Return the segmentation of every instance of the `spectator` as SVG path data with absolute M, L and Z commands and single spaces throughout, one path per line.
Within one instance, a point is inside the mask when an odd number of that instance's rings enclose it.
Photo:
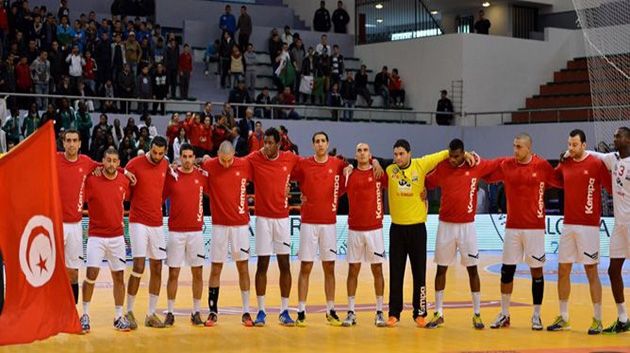
M 184 46 L 184 52 L 180 55 L 178 64 L 179 72 L 180 95 L 182 99 L 188 99 L 188 94 L 190 81 L 190 77 L 192 70 L 192 56 L 190 51 L 190 47 L 187 43 Z
M 116 148 L 120 148 L 120 144 L 124 138 L 124 131 L 118 118 L 117 117 L 114 121 L 111 131 L 111 134 L 113 138 Z
M 154 56 L 153 49 L 149 41 L 149 38 L 145 37 L 139 42 L 140 44 L 141 52 L 142 54 L 139 60 L 139 63 L 140 67 L 151 65 L 154 63 Z
M 284 28 L 284 31 L 280 38 L 282 42 L 283 43 L 289 46 L 290 45 L 293 43 L 293 33 L 292 35 L 290 26 L 286 25 Z
M 42 18 L 40 14 L 35 14 L 33 17 L 33 23 L 31 27 L 28 35 L 35 43 L 35 48 L 43 48 L 46 38 L 45 28 L 42 22 Z
M 333 54 L 331 57 L 331 81 L 334 83 L 339 83 L 343 74 L 345 70 L 344 59 L 343 55 L 340 54 L 340 50 L 339 46 L 335 44 L 333 47 Z
M 138 64 L 140 61 L 143 54 L 143 51 L 140 45 L 136 39 L 135 33 L 132 31 L 130 31 L 124 45 L 125 51 L 125 55 L 126 63 L 129 64 L 134 77 L 138 74 Z
M 245 112 L 245 117 L 240 120 L 238 125 L 239 131 L 240 136 L 244 138 L 247 141 L 249 137 L 253 133 L 255 129 L 255 125 L 253 119 L 254 112 L 252 108 L 247 108 Z
M 72 46 L 72 52 L 67 56 L 65 60 L 68 65 L 68 71 L 70 79 L 70 84 L 73 90 L 78 88 L 78 82 L 82 79 L 83 71 L 83 66 L 85 65 L 85 61 L 80 54 L 78 46 Z
M 248 140 L 249 148 L 249 153 L 252 153 L 257 151 L 263 148 L 264 146 L 264 132 L 262 128 L 262 124 L 260 121 L 256 121 L 255 124 L 255 129 L 253 133 L 249 136 L 249 142 Z
M 8 35 L 9 31 L 9 20 L 7 11 L 5 7 L 4 6 L 4 2 L 0 2 L 0 43 L 4 43 Z M 6 141 L 5 139 L 4 150 L 0 151 L 2 153 L 6 152 Z M 1 126 L 1 121 L 2 117 L 0 117 L 0 124 Z
M 341 95 L 343 102 L 344 107 L 350 108 L 354 108 L 357 98 L 357 92 L 356 85 L 350 70 L 347 70 L 346 75 L 346 79 L 342 82 L 341 87 Z M 343 110 L 343 120 L 347 121 L 351 121 L 353 117 L 353 110 Z
M 447 96 L 448 93 L 447 90 L 441 90 L 441 96 L 438 101 L 436 111 L 439 112 L 436 116 L 436 121 L 438 125 L 451 125 L 454 110 L 453 105 L 451 101 Z
M 176 98 L 176 94 L 178 82 L 178 74 L 179 70 L 178 66 L 180 54 L 179 53 L 179 48 L 174 37 L 170 37 L 168 41 L 168 45 L 166 51 L 164 62 L 166 69 L 167 77 L 167 81 L 170 86 L 170 92 L 172 98 Z
M 247 8 L 244 4 L 239 11 L 241 11 L 236 28 L 237 28 L 239 32 L 238 41 L 241 51 L 245 51 L 249 43 L 250 35 L 251 37 L 253 27 L 251 18 L 247 12 Z
M 149 115 L 148 113 L 144 113 L 140 118 L 141 122 L 138 126 L 139 129 L 146 128 L 148 133 L 148 134 L 147 138 L 152 139 L 157 136 L 158 136 L 158 131 L 156 126 L 152 124 L 152 119 Z
M 34 133 L 36 129 L 40 126 L 40 116 L 38 110 L 37 104 L 33 102 L 30 107 L 29 110 L 24 117 L 22 124 L 22 130 L 21 128 L 22 136 L 25 138 Z
M 279 54 L 282 50 L 282 46 L 283 44 L 278 33 L 277 29 L 274 28 L 271 33 L 271 37 L 269 40 L 268 45 L 268 49 L 270 58 L 270 62 L 273 64 L 276 63 L 276 59 Z
M 91 99 L 87 99 L 85 98 L 94 96 L 94 94 L 90 89 L 90 88 L 86 86 L 84 82 L 79 82 L 77 90 L 77 95 L 81 97 L 84 97 L 84 99 L 79 99 L 75 100 L 75 110 L 78 109 L 78 103 L 83 101 L 86 105 L 86 109 L 90 112 L 94 111 L 94 103 Z
M 269 87 L 265 86 L 260 94 L 256 98 L 256 105 L 265 105 L 264 107 L 257 107 L 255 111 L 257 117 L 262 118 L 271 119 L 272 115 L 272 109 L 266 105 L 271 104 L 271 98 L 269 94 Z
M 332 17 L 332 22 L 334 26 L 334 32 L 337 33 L 343 33 L 343 34 L 347 33 L 347 26 L 350 21 L 350 16 L 346 11 L 343 6 L 343 2 L 338 0 L 337 5 L 337 9 L 333 12 Z
M 34 92 L 37 94 L 41 94 L 45 95 L 49 93 L 50 70 L 50 63 L 47 58 L 48 54 L 45 50 L 41 50 L 38 58 L 34 60 L 30 67 L 33 83 L 34 81 Z M 47 106 L 48 98 L 37 97 L 36 101 L 39 108 L 42 109 Z
M 39 127 L 42 127 L 45 123 L 49 121 L 53 121 L 55 132 L 57 134 L 58 134 L 61 127 L 61 122 L 55 110 L 55 106 L 51 103 L 47 104 L 47 109 L 44 113 L 41 118 Z
M 39 50 L 34 39 L 29 39 L 28 44 L 26 55 L 27 59 L 27 63 L 30 65 L 39 55 Z
M 385 108 L 388 109 L 389 107 L 389 89 L 390 75 L 388 72 L 388 67 L 383 65 L 382 71 L 375 76 L 375 80 L 374 84 L 375 88 L 375 94 L 380 95 L 383 99 Z
M 42 44 L 42 48 L 47 50 L 51 48 L 52 42 L 55 41 L 57 28 L 56 19 L 52 14 L 47 14 L 45 23 L 44 24 L 45 40 Z
M 111 57 L 112 77 L 113 81 L 116 81 L 123 70 L 124 66 L 126 63 L 125 48 L 122 42 L 120 33 L 116 33 L 114 36 L 114 41 L 111 45 Z
M 135 93 L 135 79 L 131 72 L 130 64 L 125 64 L 122 72 L 119 76 L 117 82 L 117 93 L 118 97 L 123 98 L 133 98 L 133 94 Z M 131 101 L 121 101 L 121 109 L 123 113 L 129 113 L 131 106 Z
M 229 76 L 231 60 L 232 49 L 235 45 L 229 32 L 224 31 L 222 35 L 222 39 L 219 48 L 220 62 L 221 86 L 222 88 L 226 88 L 226 80 Z
M 338 107 L 342 107 L 343 101 L 340 93 L 339 92 L 339 85 L 336 81 L 332 85 L 331 89 L 328 93 L 327 98 L 327 106 L 334 108 Z M 331 113 L 333 120 L 338 120 L 338 116 L 339 110 L 332 110 Z
M 229 102 L 225 102 L 223 106 L 223 111 L 222 109 L 221 115 L 225 116 L 226 118 L 226 126 L 228 126 L 230 130 L 231 129 L 236 126 L 236 121 L 235 112 L 230 103 Z
M 29 65 L 26 57 L 22 56 L 19 62 L 15 68 L 15 76 L 17 92 L 20 93 L 31 93 L 32 91 L 33 83 L 32 79 Z M 20 102 L 20 107 L 24 108 L 28 106 L 28 101 L 31 100 L 27 97 L 21 97 L 17 100 Z
M 286 86 L 280 96 L 279 103 L 282 105 L 296 105 L 296 100 L 294 95 L 293 95 L 289 86 Z M 283 108 L 282 111 L 284 116 L 289 119 L 299 119 L 298 113 L 292 108 Z
M 232 143 L 234 145 L 235 151 L 235 155 L 238 157 L 244 157 L 248 155 L 249 151 L 248 140 L 240 134 L 240 132 L 238 128 L 235 129 L 235 134 L 233 134 L 233 138 Z
M 230 65 L 230 69 L 231 81 L 233 82 L 232 87 L 234 87 L 242 80 L 244 80 L 245 68 L 245 61 L 243 56 L 238 46 L 233 46 L 232 51 Z
M 183 127 L 179 129 L 177 137 L 176 137 L 172 143 L 173 149 L 173 159 L 171 159 L 175 162 L 173 163 L 180 164 L 180 149 L 183 144 L 190 144 L 189 140 L 186 136 L 186 131 Z
M 105 83 L 101 88 L 100 96 L 106 98 L 115 98 L 114 91 L 114 86 L 110 78 Z M 113 113 L 117 111 L 116 104 L 113 100 L 105 100 L 101 102 L 101 112 L 106 113 Z
M 140 99 L 153 99 L 153 84 L 152 79 L 149 73 L 149 66 L 144 66 L 141 71 L 141 74 L 138 76 L 136 84 L 136 97 Z M 139 114 L 144 114 L 148 112 L 149 102 L 138 102 L 138 110 Z
M 322 32 L 329 32 L 331 27 L 331 20 L 329 11 L 325 8 L 325 1 L 320 1 L 320 7 L 315 13 L 313 23 L 313 27 L 315 31 Z
M 155 42 L 155 46 L 153 49 L 153 53 L 152 62 L 155 63 L 164 63 L 164 58 L 166 51 L 166 50 L 164 42 L 164 38 L 160 36 Z
M 6 134 L 7 144 L 11 141 L 17 144 L 21 140 L 20 127 L 20 123 L 19 110 L 16 106 L 10 109 L 10 115 L 5 122 L 2 128 Z
M 295 153 L 295 154 L 299 154 L 298 151 L 297 145 L 294 144 L 291 140 L 288 135 L 288 130 L 285 126 L 281 125 L 279 127 L 281 140 L 280 143 L 280 150 L 285 151 L 291 151 Z
M 179 134 L 181 129 L 183 128 L 183 124 L 179 120 L 179 113 L 173 113 L 166 129 L 165 135 L 167 139 L 168 147 L 168 151 L 167 153 L 170 160 L 173 160 L 174 155 L 173 154 L 173 145 L 175 140 Z
M 201 126 L 201 134 L 199 139 L 199 143 L 200 149 L 196 155 L 198 156 L 211 155 L 213 148 L 213 139 L 212 141 L 213 133 L 213 126 L 211 117 L 207 117 L 203 120 L 203 124 Z
M 78 126 L 76 116 L 73 108 L 71 107 L 67 98 L 62 98 L 60 102 L 60 106 L 58 112 L 59 117 L 61 121 L 61 128 L 65 130 L 74 129 L 76 130 Z
M 130 137 L 124 137 L 119 147 L 120 165 L 122 167 L 126 166 L 129 160 L 130 160 L 137 156 L 137 150 L 132 142 Z
M 152 88 L 153 98 L 157 100 L 165 100 L 168 93 L 168 86 L 167 75 L 163 64 L 159 63 L 155 72 L 152 79 L 153 86 Z M 153 105 L 152 114 L 156 115 L 157 113 L 158 105 L 160 108 L 160 114 L 165 115 L 165 102 L 154 102 Z
M 294 40 L 294 44 L 289 50 L 290 57 L 296 72 L 297 73 L 296 78 L 296 82 L 294 86 L 294 91 L 299 93 L 299 89 L 302 75 L 301 76 L 303 61 L 306 56 L 306 52 L 303 46 L 302 39 L 298 38 Z
M 132 141 L 135 145 L 135 139 L 136 139 L 140 136 L 139 128 L 136 126 L 134 118 L 129 117 L 127 124 L 124 129 L 125 136 L 130 136 L 132 140 L 131 143 Z
M 219 28 L 223 31 L 227 31 L 230 35 L 232 37 L 233 37 L 236 30 L 236 21 L 235 17 L 231 14 L 231 6 L 226 4 L 225 8 L 225 12 L 220 18 L 219 24 Z
M 94 59 L 98 70 L 96 74 L 98 84 L 97 88 L 112 77 L 112 47 L 108 32 L 103 32 L 100 36 L 100 40 L 96 45 L 94 53 Z
M 213 155 L 215 155 L 218 148 L 223 141 L 230 140 L 234 137 L 233 132 L 233 128 L 227 125 L 227 117 L 221 114 L 217 123 L 214 127 L 213 132 Z
M 295 69 L 293 66 L 288 50 L 288 45 L 283 43 L 282 51 L 278 57 L 276 57 L 276 66 L 274 71 L 274 75 L 276 82 L 276 84 L 280 90 L 287 86 L 292 87 L 295 82 Z
M 85 56 L 84 60 L 85 64 L 83 66 L 83 81 L 89 88 L 91 92 L 96 92 L 96 74 L 98 71 L 98 67 L 96 62 L 94 58 L 92 58 L 91 52 L 88 50 L 85 51 Z
M 212 103 L 210 102 L 206 102 L 206 105 L 205 103 L 204 108 L 200 115 L 201 115 L 201 119 L 205 120 L 206 117 L 210 117 L 213 122 L 214 120 L 214 118 L 212 112 Z
M 78 109 L 76 113 L 77 125 L 77 129 L 81 137 L 81 140 L 86 142 L 81 148 L 82 153 L 86 154 L 89 152 L 88 143 L 90 136 L 90 130 L 93 125 L 91 116 L 87 109 L 85 102 L 79 102 Z
M 249 43 L 247 46 L 247 50 L 244 55 L 245 65 L 245 80 L 248 91 L 250 98 L 255 97 L 256 83 L 256 77 L 257 73 L 256 66 L 258 64 L 257 60 L 257 56 L 254 50 L 253 44 Z
M 64 17 L 69 17 L 70 11 L 68 7 L 68 1 L 66 0 L 61 0 L 57 15 L 58 18 L 61 19 Z
M 488 35 L 491 24 L 489 20 L 484 17 L 485 13 L 484 10 L 480 10 L 478 14 L 478 18 L 474 25 L 475 33 L 480 34 Z
M 361 65 L 360 71 L 356 73 L 354 78 L 357 95 L 362 97 L 368 105 L 368 106 L 372 106 L 372 101 L 371 94 L 367 86 L 368 80 L 367 70 L 365 65 Z
M 314 97 L 319 97 L 319 104 L 325 104 L 326 93 L 329 91 L 330 84 L 331 68 L 331 62 L 330 58 L 328 54 L 324 53 L 324 54 L 318 56 L 316 64 L 316 79 L 314 85 L 315 86 L 313 94 Z
M 219 59 L 219 55 L 220 41 L 215 39 L 214 42 L 208 44 L 205 52 L 203 61 L 205 65 L 205 69 L 204 73 L 207 77 L 209 75 L 210 65 L 213 61 L 219 63 L 217 70 L 218 74 L 221 72 Z
M 241 80 L 238 83 L 236 88 L 230 92 L 228 102 L 233 103 L 242 104 L 237 107 L 237 118 L 241 118 L 245 116 L 246 104 L 253 102 L 249 96 L 248 91 L 245 85 L 245 82 Z
M 400 107 L 400 108 L 404 107 L 405 97 L 405 92 L 404 88 L 403 83 L 396 68 L 392 69 L 392 74 L 390 78 L 389 87 L 390 97 L 396 107 Z
M 331 49 L 329 44 L 328 43 L 326 34 L 322 34 L 320 39 L 320 43 L 316 46 L 316 51 L 318 55 L 331 55 Z
M 311 99 L 311 103 L 313 103 L 313 85 L 314 75 L 316 74 L 317 66 L 317 58 L 313 47 L 309 47 L 306 55 L 302 62 L 300 80 L 310 80 L 311 84 L 308 90 L 304 92 L 300 91 L 300 97 L 299 101 L 306 103 L 310 95 Z
M 65 50 L 72 43 L 72 39 L 74 38 L 76 34 L 73 28 L 69 25 L 68 20 L 68 16 L 62 16 L 60 19 L 60 23 L 57 27 L 56 32 L 56 37 L 62 50 Z
M 102 113 L 99 117 L 99 123 L 93 127 L 91 135 L 93 140 L 96 135 L 97 131 L 97 130 L 101 130 L 105 135 L 113 133 L 111 132 L 112 128 L 113 127 L 108 124 L 108 119 L 107 115 Z

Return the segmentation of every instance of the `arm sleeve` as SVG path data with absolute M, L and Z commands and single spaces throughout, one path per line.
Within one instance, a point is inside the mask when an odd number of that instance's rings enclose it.
M 556 187 L 561 188 L 565 187 L 564 186 L 563 171 L 563 164 L 561 163 L 554 169 L 553 176 L 553 177 L 556 181 L 558 186 Z
M 442 174 L 442 172 L 441 174 L 442 168 L 439 166 L 436 168 L 426 176 L 425 181 L 425 187 L 430 190 L 440 187 L 440 182 Z
M 557 188 L 562 188 L 562 184 L 559 179 L 556 178 L 555 170 L 554 169 L 549 162 L 545 160 L 543 164 L 544 171 L 545 175 L 545 181 L 549 186 Z
M 499 168 L 500 168 L 501 163 L 507 158 L 502 157 L 490 160 L 482 160 L 476 168 L 480 168 L 481 170 L 480 174 L 481 178 L 485 178 L 493 173 Z
M 603 187 L 604 187 L 609 194 L 612 194 L 612 178 L 611 173 L 608 169 L 606 165 L 602 162 L 600 166 L 600 182 L 602 186 Z
M 447 159 L 449 154 L 447 149 L 442 151 L 424 156 L 420 158 L 414 159 L 414 161 L 417 161 L 426 174 L 436 168 L 439 163 Z
M 487 183 L 497 183 L 503 180 L 504 176 L 503 174 L 502 165 L 504 163 L 499 163 L 495 170 L 492 171 L 483 178 Z
M 589 150 L 588 153 L 601 160 L 602 160 L 608 169 L 608 170 L 612 170 L 613 168 L 614 162 L 616 158 L 614 153 L 603 153 Z

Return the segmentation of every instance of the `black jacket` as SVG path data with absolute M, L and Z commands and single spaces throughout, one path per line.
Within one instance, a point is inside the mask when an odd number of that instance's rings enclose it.
M 346 9 L 339 9 L 339 8 L 334 11 L 332 16 L 332 20 L 334 27 L 334 32 L 337 33 L 347 33 L 347 24 L 349 23 L 350 19 L 349 15 L 348 14 L 345 10 Z
M 328 32 L 331 27 L 331 21 L 330 14 L 328 10 L 324 8 L 319 8 L 315 13 L 313 22 L 313 26 L 315 31 L 324 32 Z

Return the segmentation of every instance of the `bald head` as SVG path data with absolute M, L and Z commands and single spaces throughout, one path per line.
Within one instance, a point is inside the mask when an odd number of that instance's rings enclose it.
M 356 147 L 355 158 L 356 158 L 358 163 L 358 167 L 364 169 L 369 167 L 371 155 L 369 145 L 366 143 L 358 143 Z
M 532 139 L 530 135 L 526 133 L 522 132 L 518 134 L 517 134 L 515 138 L 515 139 L 520 140 L 531 148 L 532 144 Z
M 519 133 L 515 138 L 513 144 L 513 148 L 514 156 L 518 162 L 523 163 L 527 163 L 531 158 L 532 153 L 531 150 L 532 144 L 532 140 L 530 135 L 526 133 Z
M 218 158 L 220 163 L 223 167 L 228 168 L 233 164 L 234 160 L 235 151 L 234 147 L 231 142 L 227 141 L 223 141 L 220 145 L 218 151 Z

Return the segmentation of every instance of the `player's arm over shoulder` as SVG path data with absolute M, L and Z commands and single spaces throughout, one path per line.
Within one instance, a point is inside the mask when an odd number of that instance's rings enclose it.
M 413 159 L 413 162 L 418 163 L 425 173 L 429 172 L 436 168 L 439 163 L 449 158 L 449 151 L 445 149 L 438 152 L 422 156 L 423 157 Z

